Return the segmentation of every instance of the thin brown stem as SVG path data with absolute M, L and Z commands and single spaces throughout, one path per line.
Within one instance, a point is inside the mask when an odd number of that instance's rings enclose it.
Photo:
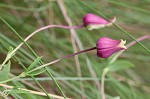
M 30 93 L 42 96 L 47 96 L 45 93 L 31 90 L 23 88 L 16 88 L 19 90 L 26 91 Z M 65 98 L 57 95 L 51 94 L 50 93 L 48 94 L 51 98 L 52 97 L 56 99 L 63 99 Z M 1 86 L 5 88 L 13 89 L 14 87 L 15 86 L 11 86 L 4 84 L 0 84 L 0 86 Z M 72 98 L 68 98 L 66 99 L 70 99 Z
M 26 73 L 31 73 L 32 72 L 40 69 L 47 66 L 51 65 L 60 61 L 63 59 L 69 58 L 76 55 L 86 52 L 96 49 L 96 47 L 94 47 L 87 49 L 73 54 L 68 55 L 63 57 L 50 62 L 42 65 Z

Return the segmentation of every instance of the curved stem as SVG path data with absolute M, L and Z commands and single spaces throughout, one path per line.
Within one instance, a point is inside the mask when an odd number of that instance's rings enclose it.
M 101 93 L 102 99 L 106 99 L 104 88 L 105 84 L 104 86 L 105 82 L 105 76 L 108 71 L 109 70 L 105 68 L 103 71 L 101 81 Z
M 136 41 L 133 41 L 126 45 L 127 49 L 128 48 L 132 46 L 137 43 L 137 41 L 139 42 L 146 39 L 150 39 L 150 35 L 146 35 L 141 37 L 140 37 L 136 39 Z M 125 50 L 122 50 L 118 52 L 113 58 L 110 62 L 110 64 L 112 64 Z
M 56 25 L 50 25 L 40 28 L 33 32 L 28 36 L 24 39 L 24 41 L 17 46 L 10 54 L 11 55 L 13 55 L 23 44 L 29 40 L 32 36 L 41 31 L 49 28 L 58 28 L 71 29 L 77 29 L 82 28 L 86 25 L 82 24 L 84 25 L 76 26 L 70 26 Z M 3 65 L 6 65 L 4 63 L 5 63 L 10 59 L 6 59 L 8 60 L 5 60 L 5 62 L 3 62 L 3 64 L 0 66 L 2 69 Z
M 84 27 L 84 25 L 76 26 L 70 26 L 56 25 L 50 25 L 40 28 L 33 32 L 28 36 L 24 39 L 24 42 L 20 43 L 12 52 L 11 54 L 15 53 L 24 43 L 25 42 L 31 38 L 32 36 L 41 31 L 49 28 L 58 28 L 71 29 L 78 29 Z
M 65 59 L 79 54 L 90 51 L 96 49 L 96 47 L 94 47 L 84 50 L 81 51 L 76 53 L 65 56 L 61 58 L 57 59 L 53 61 L 42 65 L 28 72 L 27 73 L 27 74 L 40 69 L 49 65 L 51 65 L 60 61 L 63 59 Z
M 40 28 L 33 32 L 25 38 L 23 42 L 18 45 L 10 54 L 11 55 L 13 55 L 24 43 L 37 33 L 43 30 L 50 28 L 58 28 L 71 29 L 77 29 L 82 28 L 86 25 L 82 24 L 84 25 L 76 26 L 70 26 L 56 25 L 50 25 Z M 4 63 L 3 61 L 3 63 L 0 67 L 1 69 L 3 66 L 9 59 L 7 59 L 7 61 L 6 59 Z

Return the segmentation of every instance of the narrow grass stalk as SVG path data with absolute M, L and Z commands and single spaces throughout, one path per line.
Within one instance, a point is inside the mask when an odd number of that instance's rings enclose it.
M 38 95 L 42 96 L 46 96 L 46 94 L 42 92 L 35 91 L 23 88 L 17 88 L 18 90 L 27 91 L 29 93 Z M 57 99 L 64 99 L 64 97 L 63 97 L 56 95 L 48 93 L 49 96 L 54 98 Z M 14 86 L 10 86 L 5 84 L 0 84 L 0 86 L 4 87 L 5 88 L 11 89 L 16 88 Z M 70 98 L 65 98 L 67 99 L 72 99 Z
M 102 99 L 106 99 L 104 88 L 105 90 L 104 86 L 105 88 L 105 76 L 108 71 L 107 69 L 104 69 L 102 73 L 101 82 L 101 95 Z
M 55 77 L 56 80 L 65 81 L 65 80 L 68 81 L 66 80 L 71 81 L 88 81 L 101 80 L 101 78 L 85 77 Z M 36 77 L 35 79 L 39 81 L 46 81 L 53 80 L 51 78 L 47 77 Z M 30 78 L 19 78 L 21 79 L 17 79 L 15 80 L 22 81 L 31 81 L 34 79 Z M 106 79 L 109 80 L 111 79 Z
M 38 85 L 44 92 L 50 99 L 52 99 L 52 98 L 47 92 L 36 79 L 32 76 L 31 75 L 32 78 Z
M 150 39 L 150 35 L 146 35 L 138 38 L 137 37 L 136 41 L 134 41 L 133 41 L 126 45 L 127 49 L 128 48 L 132 46 L 138 42 L 135 42 L 138 41 L 139 42 L 145 40 L 146 39 Z M 109 63 L 110 64 L 112 64 L 115 60 L 116 62 L 116 59 L 126 50 L 122 50 L 118 52 L 112 59 Z
M 121 6 L 132 9 L 138 11 L 148 14 L 150 14 L 150 11 L 148 11 L 139 7 L 134 7 L 136 6 L 126 4 L 122 2 L 121 3 L 114 0 L 106 0 L 109 2 L 115 5 Z
M 118 25 L 114 23 L 115 26 L 126 34 L 136 42 L 141 46 L 150 54 L 150 50 L 141 43 L 140 42 L 135 39 L 137 38 L 135 38 L 122 28 Z
M 5 59 L 1 65 L 0 66 L 0 71 L 4 65 L 5 65 L 8 60 L 6 57 Z

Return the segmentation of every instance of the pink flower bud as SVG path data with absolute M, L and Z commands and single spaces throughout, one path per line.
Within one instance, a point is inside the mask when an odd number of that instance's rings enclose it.
M 98 28 L 102 28 L 106 26 L 109 26 L 112 25 L 112 23 L 114 23 L 116 21 L 116 18 L 114 17 L 112 19 L 109 19 L 110 21 L 106 20 L 106 19 L 102 18 L 93 14 L 87 14 L 83 17 L 83 21 L 85 26 L 90 30 L 92 30 L 92 29 L 98 29 Z M 110 22 L 111 21 L 111 22 Z
M 97 45 L 97 56 L 103 58 L 107 58 L 116 52 L 124 49 L 128 49 L 127 48 L 124 44 L 127 42 L 122 40 L 123 39 L 119 40 L 114 40 L 110 38 L 106 37 L 101 37 L 103 38 L 99 38 L 96 45 Z

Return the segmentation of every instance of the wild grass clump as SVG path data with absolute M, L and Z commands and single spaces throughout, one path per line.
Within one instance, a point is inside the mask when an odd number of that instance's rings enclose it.
M 0 16 L 1 23 L 0 24 L 1 29 L 0 34 L 0 98 L 17 99 L 65 99 L 132 99 L 150 99 L 149 71 L 150 51 L 149 41 L 150 37 L 149 32 L 149 8 L 147 0 L 141 1 L 124 1 L 120 2 L 115 0 L 97 1 L 85 0 L 87 1 L 73 0 L 40 0 L 34 1 L 26 0 L 22 1 L 14 0 L 15 1 L 7 0 L 3 0 L 0 4 L 1 11 Z

